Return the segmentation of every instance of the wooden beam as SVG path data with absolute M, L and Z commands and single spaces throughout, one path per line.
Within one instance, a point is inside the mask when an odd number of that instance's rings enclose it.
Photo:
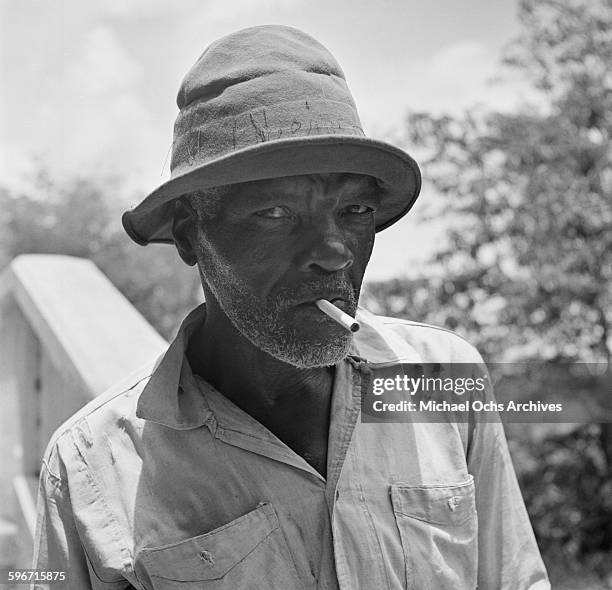
M 68 256 L 35 254 L 18 256 L 11 264 L 2 282 L 2 291 L 11 293 L 42 345 L 43 349 L 66 380 L 91 397 L 98 395 L 123 377 L 157 356 L 166 348 L 167 343 L 91 261 Z

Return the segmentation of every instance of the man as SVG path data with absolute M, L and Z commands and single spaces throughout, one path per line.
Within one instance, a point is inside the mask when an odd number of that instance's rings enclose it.
M 419 168 L 406 153 L 390 145 L 365 138 L 341 69 L 324 46 L 302 32 L 288 27 L 266 26 L 243 30 L 211 44 L 187 75 L 179 92 L 171 178 L 123 218 L 124 228 L 137 243 L 173 243 L 185 263 L 198 266 L 207 303 L 189 314 L 168 350 L 155 366 L 96 399 L 56 432 L 43 461 L 35 564 L 40 568 L 66 571 L 70 588 L 376 589 L 549 588 L 517 484 L 500 424 L 452 423 L 363 424 L 359 405 L 376 363 L 482 362 L 472 346 L 447 331 L 425 325 L 376 317 L 356 306 L 375 235 L 408 212 L 420 190 Z M 319 310 L 315 303 L 323 298 L 362 323 L 355 336 Z

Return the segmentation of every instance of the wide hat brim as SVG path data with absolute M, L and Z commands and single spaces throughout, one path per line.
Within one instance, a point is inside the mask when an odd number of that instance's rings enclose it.
M 174 176 L 151 193 L 135 208 L 123 214 L 122 221 L 125 230 L 134 241 L 142 245 L 153 243 L 173 243 L 172 228 L 174 200 L 183 195 L 208 188 L 257 180 L 318 173 L 350 173 L 368 175 L 377 179 L 381 190 L 381 204 L 375 215 L 376 232 L 380 231 L 395 223 L 409 211 L 418 197 L 421 185 L 421 177 L 418 165 L 406 152 L 390 144 L 361 136 L 333 134 L 281 139 L 256 144 L 194 166 Z

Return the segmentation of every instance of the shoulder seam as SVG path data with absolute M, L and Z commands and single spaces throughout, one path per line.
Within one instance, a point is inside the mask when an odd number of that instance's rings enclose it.
M 67 481 L 63 480 L 60 476 L 55 474 L 51 469 L 49 465 L 45 456 L 42 460 L 42 467 L 46 472 L 50 481 L 55 489 L 59 488 L 60 492 L 66 483 L 67 485 Z M 41 470 L 41 479 L 43 474 Z
M 128 387 L 121 388 L 118 392 L 89 410 L 86 414 L 80 415 L 86 404 L 70 417 L 54 431 L 47 444 L 42 461 L 46 465 L 48 473 L 63 481 L 50 470 L 47 459 L 54 448 L 56 447 L 59 440 L 68 433 L 82 420 L 91 414 L 117 398 L 117 397 L 126 393 L 139 385 L 142 381 L 151 377 L 150 373 L 138 379 Z M 105 391 L 92 399 L 89 403 L 93 402 L 100 396 L 104 396 L 106 393 Z

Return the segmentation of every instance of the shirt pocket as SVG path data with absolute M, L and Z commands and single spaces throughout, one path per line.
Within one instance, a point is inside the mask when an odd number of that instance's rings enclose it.
M 208 533 L 172 544 L 156 548 L 143 548 L 142 553 L 143 564 L 150 577 L 154 590 L 169 590 L 178 589 L 235 590 L 261 588 L 285 590 L 303 588 L 298 575 L 273 506 L 268 503 L 262 503 L 254 510 L 239 518 Z
M 391 485 L 390 492 L 393 509 L 402 544 L 406 569 L 406 587 L 410 589 L 429 590 L 459 590 L 476 588 L 478 556 L 478 531 L 475 501 L 475 490 L 473 476 L 469 475 L 466 482 L 446 485 L 426 485 L 414 486 L 397 483 Z

